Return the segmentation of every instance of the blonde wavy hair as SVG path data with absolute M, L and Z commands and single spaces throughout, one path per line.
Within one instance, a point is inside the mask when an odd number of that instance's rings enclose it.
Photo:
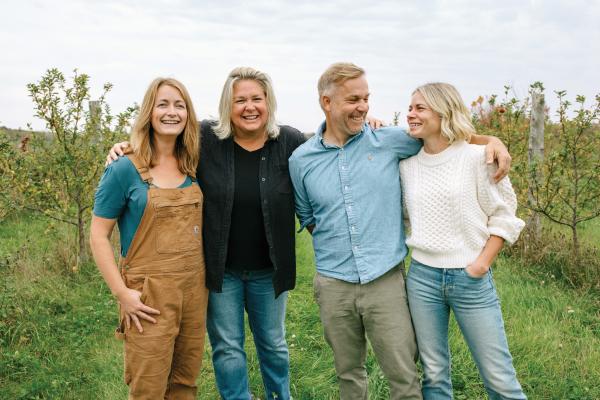
M 436 82 L 425 84 L 416 88 L 412 94 L 419 93 L 424 97 L 425 101 L 430 108 L 440 116 L 441 120 L 441 133 L 451 144 L 456 140 L 462 140 L 469 141 L 472 135 L 476 133 L 475 129 L 471 121 L 471 116 L 469 111 L 465 105 L 461 96 L 455 87 L 447 83 Z
M 231 71 L 227 78 L 223 87 L 219 105 L 219 120 L 214 129 L 216 136 L 220 139 L 226 139 L 232 136 L 235 132 L 235 127 L 232 123 L 231 119 L 231 115 L 233 104 L 233 89 L 236 82 L 244 80 L 249 80 L 257 82 L 262 88 L 265 96 L 268 114 L 265 128 L 270 139 L 273 139 L 279 136 L 279 127 L 277 124 L 275 116 L 277 105 L 272 83 L 270 77 L 265 73 L 250 67 L 237 67 Z
M 154 131 L 151 122 L 152 116 L 152 112 L 154 108 L 158 91 L 161 86 L 166 85 L 170 86 L 178 90 L 184 101 L 187 111 L 187 120 L 183 132 L 176 138 L 175 153 L 179 170 L 183 173 L 189 176 L 196 177 L 196 170 L 199 158 L 200 144 L 198 122 L 190 96 L 184 85 L 176 79 L 170 78 L 156 78 L 149 86 L 145 94 L 137 117 L 131 132 L 131 146 L 135 155 L 146 165 L 152 167 L 156 165 L 154 145 Z

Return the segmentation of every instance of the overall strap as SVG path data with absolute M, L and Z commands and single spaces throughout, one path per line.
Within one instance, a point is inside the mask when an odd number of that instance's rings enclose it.
M 140 159 L 133 153 L 129 154 L 128 153 L 128 157 L 135 167 L 141 177 L 141 179 L 145 182 L 150 185 L 152 184 L 152 177 L 150 174 L 148 166 L 144 165 Z

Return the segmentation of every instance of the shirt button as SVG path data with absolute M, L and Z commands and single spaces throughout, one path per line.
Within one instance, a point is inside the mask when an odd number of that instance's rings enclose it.
M 344 185 L 344 190 L 347 191 L 348 191 L 349 187 L 346 185 L 345 187 Z
M 262 179 L 261 177 L 262 182 L 265 182 L 266 180 L 267 179 L 263 177 Z
M 264 161 L 267 159 L 263 156 L 262 158 L 261 156 L 261 160 Z

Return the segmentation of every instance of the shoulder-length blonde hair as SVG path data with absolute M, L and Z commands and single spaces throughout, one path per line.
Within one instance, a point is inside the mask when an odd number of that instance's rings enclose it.
M 251 80 L 257 82 L 263 89 L 266 101 L 268 115 L 265 129 L 266 129 L 269 138 L 273 139 L 279 136 L 279 127 L 276 122 L 275 114 L 277 108 L 277 104 L 271 80 L 269 76 L 265 73 L 250 67 L 237 67 L 231 71 L 227 78 L 223 87 L 219 105 L 219 119 L 218 123 L 214 129 L 216 136 L 220 139 L 226 139 L 230 137 L 234 134 L 235 128 L 231 120 L 231 115 L 233 103 L 233 88 L 235 83 L 242 80 Z
M 476 133 L 475 129 L 471 121 L 471 116 L 460 95 L 456 88 L 452 84 L 436 82 L 426 84 L 418 87 L 413 93 L 413 95 L 418 92 L 424 97 L 425 101 L 429 107 L 441 117 L 441 134 L 448 139 L 449 143 L 459 140 L 469 141 L 472 135 Z
M 199 158 L 200 144 L 198 122 L 190 96 L 183 84 L 177 80 L 172 78 L 157 78 L 152 81 L 147 90 L 131 133 L 131 144 L 134 154 L 146 165 L 152 167 L 156 165 L 154 145 L 154 131 L 151 122 L 152 116 L 152 112 L 154 108 L 158 91 L 161 86 L 168 85 L 178 90 L 184 101 L 187 111 L 187 119 L 184 130 L 176 139 L 175 154 L 178 164 L 178 168 L 182 173 L 194 177 L 196 176 L 196 170 Z

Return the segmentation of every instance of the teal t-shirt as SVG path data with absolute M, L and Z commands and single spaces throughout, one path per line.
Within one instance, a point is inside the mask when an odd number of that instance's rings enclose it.
M 141 178 L 132 162 L 126 157 L 121 157 L 107 167 L 96 190 L 93 212 L 96 216 L 109 219 L 117 219 L 120 232 L 121 255 L 125 257 L 142 218 L 147 201 L 148 186 Z M 193 183 L 189 175 L 180 188 L 188 187 Z

